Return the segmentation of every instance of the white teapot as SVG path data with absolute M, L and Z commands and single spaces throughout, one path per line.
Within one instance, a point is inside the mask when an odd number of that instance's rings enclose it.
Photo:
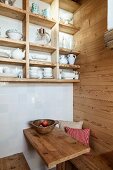
M 68 62 L 67 57 L 65 55 L 61 55 L 60 58 L 59 63 L 62 64 L 67 64 Z
M 25 49 L 22 53 L 22 50 L 18 48 L 14 50 L 13 50 L 11 54 L 11 57 L 15 59 L 22 59 L 20 60 L 24 59 L 25 55 Z

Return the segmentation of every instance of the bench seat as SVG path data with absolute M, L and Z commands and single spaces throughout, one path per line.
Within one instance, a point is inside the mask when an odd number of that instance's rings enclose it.
M 108 152 L 104 154 L 102 154 L 98 156 L 95 155 L 91 153 L 92 154 L 83 155 L 79 157 L 75 158 L 71 160 L 70 160 L 73 165 L 77 168 L 79 169 L 77 170 L 113 170 L 113 151 L 109 152 Z
M 30 170 L 30 169 L 24 156 L 23 153 L 19 153 L 17 154 L 3 158 L 0 158 L 0 170 Z

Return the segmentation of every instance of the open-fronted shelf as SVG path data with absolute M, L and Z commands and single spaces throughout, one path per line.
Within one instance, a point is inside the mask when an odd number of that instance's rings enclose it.
M 32 66 L 45 67 L 52 67 L 52 68 L 56 67 L 56 64 L 54 64 L 50 62 L 44 62 L 34 61 L 30 61 L 30 65 Z
M 74 0 L 59 0 L 59 4 L 60 8 L 70 12 L 73 13 L 80 7 L 80 3 L 79 5 L 78 3 L 73 1 Z
M 66 55 L 72 53 L 76 55 L 80 55 L 78 54 L 80 53 L 74 50 L 63 48 L 59 48 L 59 43 L 58 45 L 59 39 L 59 32 L 63 32 L 72 35 L 74 35 L 79 29 L 77 28 L 73 25 L 69 24 L 59 23 L 59 8 L 66 10 L 72 13 L 73 13 L 78 9 L 80 5 L 77 3 L 71 0 L 40 0 L 51 5 L 50 6 L 52 16 L 50 17 L 55 19 L 49 19 L 37 14 L 31 13 L 30 10 L 30 1 L 28 0 L 22 0 L 23 9 L 18 8 L 13 6 L 7 5 L 3 3 L 0 3 L 0 15 L 15 19 L 22 21 L 22 27 L 23 39 L 26 41 L 20 40 L 15 40 L 8 38 L 0 38 L 0 46 L 16 48 L 19 48 L 23 50 L 26 50 L 26 55 L 24 60 L 20 60 L 9 58 L 0 58 L 0 64 L 17 65 L 23 66 L 22 67 L 24 75 L 24 78 L 20 79 L 21 78 L 1 77 L 0 76 L 0 81 L 3 82 L 23 82 L 46 83 L 79 83 L 80 81 L 81 80 L 67 79 L 59 79 L 59 69 L 71 69 L 76 70 L 80 68 L 80 66 L 76 65 L 59 65 L 58 60 L 59 60 L 59 56 L 60 54 L 64 54 Z M 51 29 L 51 45 L 42 45 L 35 42 L 30 42 L 29 32 L 30 28 L 30 23 Z M 42 67 L 51 67 L 53 70 L 53 75 L 54 79 L 30 79 L 29 76 L 29 69 L 31 66 Z M 29 60 L 29 56 L 30 50 L 37 51 L 37 53 L 39 52 L 43 52 L 51 55 L 52 62 L 43 62 L 36 60 Z
M 46 3 L 47 3 L 51 4 L 53 1 L 54 0 L 40 0 L 42 1 Z
M 30 13 L 29 18 L 30 16 L 30 23 L 40 25 L 48 28 L 52 28 L 55 24 L 56 22 L 53 20 L 45 18 L 43 16 L 36 14 Z
M 24 60 L 13 59 L 7 58 L 1 58 L 0 56 L 0 64 L 3 63 L 11 64 L 16 65 L 23 65 L 27 62 Z
M 24 48 L 26 46 L 26 42 L 25 41 L 17 40 L 19 41 L 15 40 L 14 40 L 7 38 L 0 38 L 0 46 L 12 47 L 17 48 Z
M 75 65 L 65 64 L 60 64 L 59 67 L 61 69 L 71 69 L 75 70 L 80 69 L 80 66 L 79 65 Z
M 61 54 L 67 55 L 71 53 L 77 55 L 81 54 L 80 53 L 80 52 L 73 50 L 65 48 L 60 48 L 59 51 L 60 55 Z
M 22 78 L 24 79 L 18 78 L 9 78 L 5 77 L 7 78 L 1 78 L 0 76 L 0 82 L 13 82 L 11 83 L 15 82 L 19 83 L 17 82 L 22 83 L 29 83 L 27 82 L 32 83 L 78 83 L 81 81 L 79 80 L 71 79 L 73 80 L 62 79 L 32 79 Z
M 69 24 L 60 23 L 59 25 L 59 29 L 61 33 L 62 32 L 73 35 L 77 32 L 78 32 L 79 29 L 74 26 L 75 25 Z
M 30 43 L 30 50 L 39 51 L 41 52 L 52 53 L 56 50 L 56 48 L 48 45 L 41 45 L 33 43 Z
M 23 21 L 24 17 L 25 19 L 26 11 L 19 8 L 13 7 L 0 2 L 0 15 L 8 17 L 19 20 Z

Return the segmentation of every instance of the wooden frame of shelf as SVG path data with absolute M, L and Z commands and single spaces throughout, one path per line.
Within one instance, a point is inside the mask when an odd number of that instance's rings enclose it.
M 55 24 L 56 22 L 54 20 L 48 19 L 40 15 L 36 14 L 30 13 L 29 17 L 30 21 L 30 23 L 40 25 L 48 28 L 52 28 Z
M 7 64 L 15 65 L 19 65 L 23 66 L 24 78 L 23 79 L 15 78 L 0 77 L 0 81 L 3 82 L 20 82 L 27 83 L 25 82 L 44 83 L 77 83 L 81 80 L 77 80 L 59 79 L 59 70 L 62 69 L 71 69 L 75 70 L 80 68 L 80 66 L 76 65 L 60 65 L 59 62 L 59 54 L 68 54 L 72 53 L 78 55 L 80 54 L 74 50 L 67 49 L 63 48 L 59 48 L 59 31 L 69 34 L 74 35 L 79 29 L 77 28 L 73 25 L 69 24 L 59 23 L 59 8 L 64 9 L 73 13 L 77 9 L 78 9 L 80 5 L 78 3 L 74 2 L 71 0 L 41 0 L 42 1 L 50 4 L 51 6 L 52 19 L 48 19 L 42 16 L 35 14 L 31 13 L 29 10 L 29 0 L 23 0 L 23 9 L 22 9 L 15 7 L 10 6 L 2 3 L 0 3 L 0 15 L 15 19 L 22 21 L 22 27 L 23 35 L 25 40 L 23 41 L 18 41 L 7 38 L 0 38 L 0 46 L 4 46 L 8 47 L 25 49 L 26 51 L 26 55 L 25 60 L 19 60 L 7 58 L 0 58 L 0 63 Z M 51 29 L 51 46 L 49 45 L 42 45 L 31 42 L 30 43 L 29 36 L 29 27 L 30 23 L 46 27 L 50 29 Z M 44 67 L 49 67 L 53 68 L 54 79 L 30 79 L 29 76 L 29 67 L 31 66 Z M 52 62 L 41 62 L 33 60 L 29 60 L 29 54 L 30 50 L 48 53 L 50 53 L 52 57 Z
M 7 38 L 0 38 L 0 46 L 4 46 L 16 48 L 25 48 L 26 44 L 26 42 L 24 41 L 20 41 L 22 40 L 18 41 Z
M 65 64 L 60 64 L 59 67 L 61 69 L 71 69 L 75 70 L 80 69 L 80 66 L 79 65 L 75 65 Z
M 73 25 L 71 24 L 65 24 L 60 22 L 59 27 L 60 32 L 62 32 L 73 35 L 77 32 L 80 30 Z
M 0 64 L 3 63 L 5 63 L 15 65 L 15 64 L 18 65 L 23 65 L 27 62 L 25 60 L 21 60 L 8 58 L 1 58 L 0 56 Z
M 56 64 L 54 64 L 50 62 L 41 62 L 37 61 L 33 60 L 35 61 L 31 60 L 30 60 L 29 64 L 30 62 L 30 66 L 34 66 L 43 67 L 52 67 L 52 68 L 56 67 Z
M 19 20 L 23 21 L 26 15 L 26 11 L 22 9 L 14 7 L 4 4 L 0 2 L 0 15 L 8 17 Z
M 42 52 L 53 53 L 56 49 L 57 48 L 47 45 L 42 45 L 30 42 L 30 50 L 38 51 Z
M 80 3 L 79 5 L 78 3 L 71 0 L 59 0 L 59 6 L 60 8 L 70 12 L 73 13 L 80 7 Z M 53 1 L 54 0 L 41 0 L 41 1 L 51 4 Z
M 62 54 L 67 55 L 71 53 L 77 55 L 81 54 L 80 53 L 80 52 L 73 50 L 65 48 L 59 48 L 59 53 Z
M 14 83 L 12 82 L 23 83 L 79 83 L 80 81 L 81 80 L 77 80 L 73 79 L 71 80 L 63 79 L 31 79 L 27 78 L 29 79 L 25 78 L 21 79 L 22 78 L 9 78 L 5 77 L 7 78 L 0 78 L 0 82 L 10 82 Z

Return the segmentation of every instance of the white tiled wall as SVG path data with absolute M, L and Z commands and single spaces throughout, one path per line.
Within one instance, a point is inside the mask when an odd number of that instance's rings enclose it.
M 108 30 L 113 29 L 113 0 L 108 0 Z
M 24 152 L 24 153 L 31 168 L 31 170 L 44 170 L 46 169 L 40 158 L 36 152 L 29 146 L 25 140 L 23 133 L 23 129 L 27 127 L 28 127 L 28 121 L 41 118 L 48 118 L 57 119 L 72 120 L 73 116 L 73 88 L 72 84 L 7 84 L 1 83 L 0 86 L 0 157 L 2 157 L 20 152 Z

